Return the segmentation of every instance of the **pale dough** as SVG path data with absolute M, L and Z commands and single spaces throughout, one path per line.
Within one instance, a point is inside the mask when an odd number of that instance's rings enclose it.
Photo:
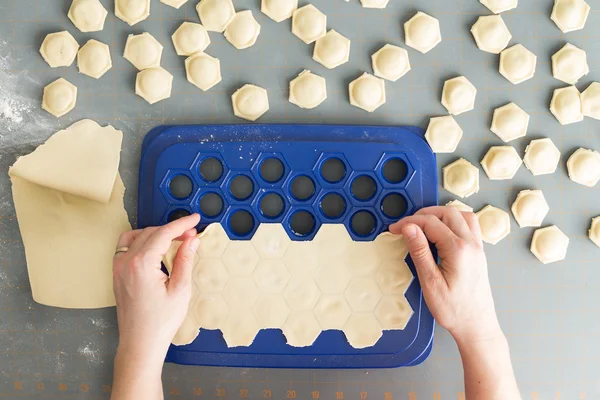
M 187 3 L 188 0 L 161 0 L 162 3 L 168 5 L 177 9 L 179 9 L 183 4 Z
M 122 20 L 131 26 L 132 26 L 148 18 L 150 14 L 150 0 L 115 0 L 115 15 Z
M 288 304 L 292 310 L 300 310 L 309 311 L 314 308 L 321 295 L 321 290 L 310 276 L 297 277 L 292 278 L 284 291 L 284 296 Z M 338 293 L 342 291 L 342 288 Z
M 225 321 L 221 329 L 224 339 L 230 348 L 231 347 L 250 346 L 254 340 L 256 335 L 260 329 L 260 327 L 253 314 L 254 313 L 243 312 L 237 312 L 233 309 Z
M 307 70 L 304 70 L 294 79 L 290 83 L 289 101 L 301 108 L 308 109 L 313 109 L 327 99 L 327 91 L 326 82 L 324 78 Z
M 78 42 L 75 39 L 70 33 L 66 31 L 51 33 L 46 36 L 40 48 L 40 53 L 49 66 L 53 68 L 62 67 L 67 67 L 71 65 L 75 59 L 79 46 Z
M 588 187 L 594 187 L 600 179 L 600 152 L 588 149 L 580 148 L 572 154 L 568 160 L 567 165 L 569 176 L 572 181 Z
M 600 216 L 599 216 L 592 219 L 591 226 L 589 232 L 589 237 L 591 241 L 599 247 L 600 247 Z
M 526 167 L 531 171 L 534 176 L 547 174 L 551 174 L 555 172 L 559 163 L 561 154 L 559 150 L 549 138 L 532 140 L 527 147 L 525 153 L 524 162 Z
M 514 147 L 510 146 L 492 146 L 488 151 L 482 160 L 481 164 L 489 179 L 494 180 L 505 180 L 513 178 L 522 164 L 522 161 L 518 153 Z
M 173 77 L 170 73 L 161 67 L 151 68 L 138 72 L 136 80 L 136 94 L 145 99 L 150 104 L 154 104 L 162 100 L 169 98 L 171 94 Z
M 379 77 L 392 81 L 396 81 L 410 71 L 411 69 L 408 53 L 405 49 L 390 44 L 386 44 L 371 56 L 374 74 Z
M 478 212 L 476 214 L 481 228 L 482 240 L 486 243 L 494 245 L 498 243 L 510 234 L 511 227 L 509 214 L 505 211 L 490 205 L 488 205 Z
M 57 132 L 31 154 L 19 158 L 9 170 L 18 222 L 24 244 L 29 276 L 33 297 L 36 302 L 49 306 L 69 308 L 101 308 L 115 305 L 112 284 L 112 261 L 118 238 L 121 233 L 131 229 L 123 203 L 125 188 L 118 174 L 122 137 L 122 133 L 109 126 L 102 128 L 92 120 L 83 120 L 62 131 Z
M 404 24 L 405 40 L 405 44 L 425 54 L 438 45 L 442 40 L 439 22 L 437 19 L 423 12 L 419 11 L 409 20 Z
M 232 102 L 234 113 L 237 117 L 251 121 L 255 121 L 259 118 L 266 112 L 269 110 L 269 104 L 267 92 L 265 89 L 251 84 L 246 84 L 235 92 L 232 96 Z
M 585 51 L 569 43 L 568 43 L 552 56 L 552 69 L 554 78 L 572 85 L 576 84 L 581 78 L 589 73 L 589 67 L 587 61 L 587 56 Z
M 277 329 L 281 328 L 287 319 L 290 313 L 290 309 L 285 299 L 281 295 L 271 294 L 262 294 L 257 300 L 254 310 L 254 314 L 259 325 L 264 329 Z
M 77 99 L 77 87 L 72 84 L 63 78 L 61 78 L 47 85 L 43 90 L 42 108 L 56 117 L 60 117 L 68 113 L 75 107 Z
M 444 189 L 457 196 L 464 198 L 471 196 L 479 191 L 479 169 L 466 160 L 461 158 L 443 168 L 443 185 Z
M 129 35 L 126 44 L 124 52 L 124 58 L 131 62 L 138 70 L 142 70 L 159 67 L 161 62 L 163 47 L 150 33 L 146 32 L 138 35 Z
M 375 314 L 383 330 L 401 330 L 405 329 L 408 322 L 414 312 L 404 295 L 384 295 L 381 299 L 376 309 Z
M 349 306 L 344 296 L 340 294 L 333 295 L 322 295 L 314 309 L 314 314 L 320 325 L 323 330 L 333 329 L 342 330 L 352 311 Z
M 227 27 L 224 32 L 225 37 L 232 45 L 238 49 L 245 49 L 250 47 L 255 44 L 261 30 L 261 27 L 256 20 L 250 10 L 246 10 L 237 13 Z
M 219 59 L 213 57 L 205 53 L 200 52 L 188 57 L 185 61 L 185 65 L 187 80 L 205 92 L 219 83 L 220 83 L 222 79 L 220 63 Z
M 473 212 L 473 208 L 464 203 L 460 201 L 455 199 L 447 203 L 446 206 L 451 207 L 457 208 L 459 211 L 464 212 Z
M 347 38 L 332 29 L 325 35 L 316 40 L 313 55 L 313 59 L 329 69 L 335 68 L 349 61 L 349 58 L 351 41 Z
M 103 76 L 106 72 L 112 68 L 112 61 L 109 46 L 93 39 L 91 39 L 83 46 L 82 46 L 77 55 L 77 63 L 79 72 L 93 78 L 98 79 Z
M 307 44 L 310 44 L 326 34 L 327 17 L 312 4 L 296 9 L 293 13 L 292 20 L 292 33 Z
M 443 88 L 441 102 L 451 115 L 458 115 L 474 109 L 477 90 L 467 78 L 462 76 L 445 81 Z
M 352 313 L 344 327 L 343 330 L 351 346 L 359 349 L 374 346 L 383 334 L 381 325 L 379 321 L 373 313 Z
M 68 13 L 68 17 L 81 32 L 94 32 L 103 30 L 105 21 L 108 13 L 99 0 L 73 0 Z
M 262 0 L 261 5 L 261 11 L 266 15 L 276 22 L 281 22 L 287 19 L 292 17 L 293 13 L 298 7 L 298 0 Z
M 511 210 L 515 219 L 521 228 L 528 227 L 540 227 L 549 211 L 549 206 L 541 190 L 522 190 L 518 195 L 511 208 Z
M 481 3 L 494 13 L 497 14 L 516 8 L 518 5 L 518 0 L 480 0 Z
M 494 54 L 498 54 L 507 47 L 512 37 L 511 33 L 500 15 L 493 15 L 489 16 L 481 16 L 471 28 L 471 32 L 479 49 L 486 52 Z
M 490 130 L 505 142 L 509 142 L 518 138 L 526 136 L 530 118 L 529 114 L 527 113 L 514 103 L 510 103 L 494 110 L 492 123 Z
M 389 0 L 360 0 L 361 2 L 362 7 L 367 8 L 373 8 L 382 9 L 386 7 L 389 2 Z
M 355 312 L 373 312 L 382 296 L 381 290 L 375 280 L 370 277 L 361 276 L 351 280 L 345 292 L 346 299 L 351 308 Z
M 590 6 L 583 0 L 555 0 L 551 16 L 552 19 L 563 33 L 567 33 L 573 31 L 583 29 L 590 11 Z
M 383 294 L 389 294 L 404 295 L 404 294 L 412 282 L 414 277 L 407 263 L 403 260 L 385 260 L 375 273 L 375 280 L 379 286 Z
M 431 118 L 426 132 L 425 137 L 433 152 L 436 153 L 453 153 L 456 149 L 463 136 L 463 131 L 456 121 L 453 116 L 449 115 L 448 116 L 436 117 Z
M 555 89 L 551 100 L 550 109 L 552 113 L 560 123 L 561 125 L 565 125 L 575 123 L 582 121 L 584 117 L 583 114 L 581 96 L 579 90 L 574 86 L 569 86 L 563 88 Z
M 600 120 L 600 83 L 596 82 L 592 82 L 582 94 L 581 92 L 582 109 L 584 116 Z
M 349 84 L 349 91 L 350 103 L 355 106 L 369 112 L 373 112 L 374 111 L 386 102 L 385 82 L 381 79 L 367 73 L 363 73 L 360 77 L 356 79 Z
M 184 56 L 189 56 L 199 52 L 203 52 L 211 42 L 207 30 L 200 24 L 187 22 L 183 22 L 172 36 L 172 41 L 174 45 L 177 55 Z
M 235 17 L 235 9 L 231 0 L 201 0 L 197 5 L 196 9 L 202 24 L 208 31 L 223 32 Z
M 275 294 L 282 293 L 290 279 L 290 274 L 288 273 L 286 265 L 279 259 L 262 259 L 258 264 L 253 274 L 253 277 L 258 289 L 262 293 Z
M 500 54 L 500 59 L 499 72 L 512 83 L 516 85 L 532 78 L 535 74 L 537 62 L 537 56 L 520 44 L 517 44 L 509 48 L 503 50 Z
M 287 340 L 287 344 L 294 347 L 306 347 L 312 345 L 319 335 L 322 329 L 312 312 L 308 311 L 293 311 L 289 316 L 287 320 L 282 327 L 282 330 Z
M 567 251 L 569 243 L 569 238 L 556 226 L 551 226 L 545 228 L 537 229 L 534 233 L 531 244 L 530 250 L 543 264 L 547 264 L 563 260 L 566 258 Z

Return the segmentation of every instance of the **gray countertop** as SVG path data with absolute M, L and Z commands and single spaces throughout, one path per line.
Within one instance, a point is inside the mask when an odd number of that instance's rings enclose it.
M 522 0 L 518 8 L 502 15 L 513 35 L 513 43 L 521 43 L 539 56 L 536 77 L 515 87 L 497 72 L 498 57 L 478 50 L 468 31 L 479 15 L 490 14 L 477 0 L 391 0 L 386 10 L 363 9 L 357 0 L 313 0 L 314 4 L 328 16 L 328 26 L 353 40 L 350 62 L 330 71 L 311 59 L 312 46 L 307 46 L 290 33 L 290 20 L 277 24 L 259 12 L 259 0 L 234 0 L 237 9 L 252 9 L 263 30 L 255 47 L 242 51 L 235 50 L 220 34 L 211 33 L 212 44 L 206 52 L 221 59 L 224 81 L 208 92 L 202 93 L 186 81 L 182 58 L 176 56 L 169 37 L 183 20 L 197 21 L 196 0 L 191 0 L 178 11 L 153 0 L 151 18 L 131 28 L 113 16 L 113 1 L 101 0 L 110 12 L 103 32 L 82 35 L 66 17 L 69 0 L 1 0 L 0 5 L 0 169 L 0 351 L 0 398 L 108 398 L 112 376 L 112 361 L 117 343 L 115 309 L 87 311 L 56 309 L 38 305 L 31 298 L 23 251 L 6 172 L 17 156 L 28 153 L 56 131 L 86 117 L 122 130 L 124 138 L 121 172 L 127 187 L 126 206 L 133 220 L 136 213 L 136 188 L 140 146 L 144 135 L 154 126 L 173 123 L 242 123 L 231 113 L 230 94 L 243 83 L 254 83 L 268 89 L 271 109 L 259 122 L 332 123 L 426 126 L 429 117 L 446 113 L 439 100 L 444 79 L 465 74 L 479 90 L 475 110 L 456 118 L 466 133 L 456 154 L 439 156 L 440 167 L 462 155 L 477 165 L 489 146 L 503 143 L 488 130 L 493 109 L 513 100 L 532 116 L 528 136 L 513 143 L 522 154 L 530 139 L 550 136 L 561 150 L 563 161 L 556 174 L 534 178 L 523 166 L 512 181 L 489 181 L 482 173 L 481 192 L 467 200 L 476 210 L 489 203 L 507 210 L 521 189 L 542 189 L 551 207 L 545 224 L 557 224 L 571 239 L 567 261 L 543 266 L 527 250 L 533 229 L 521 229 L 512 221 L 512 234 L 498 245 L 486 247 L 498 315 L 509 340 L 517 377 L 525 399 L 600 399 L 600 307 L 600 250 L 585 238 L 592 217 L 600 214 L 599 188 L 589 189 L 570 182 L 563 162 L 579 146 L 600 150 L 600 122 L 589 119 L 563 128 L 547 110 L 553 89 L 566 86 L 551 76 L 550 56 L 568 41 L 586 50 L 591 71 L 580 83 L 580 91 L 600 75 L 600 0 L 587 0 L 593 8 L 585 30 L 563 35 L 549 18 L 552 0 Z M 312 398 L 317 391 L 322 399 L 461 399 L 463 388 L 461 363 L 451 335 L 438 328 L 433 353 L 427 361 L 417 367 L 388 370 L 294 370 L 207 368 L 165 365 L 163 377 L 167 398 L 268 398 Z M 439 18 L 444 42 L 425 56 L 409 48 L 412 71 L 396 83 L 386 83 L 387 103 L 371 115 L 348 104 L 347 84 L 364 71 L 371 72 L 370 55 L 386 42 L 404 46 L 402 24 L 419 9 Z M 136 70 L 121 56 L 128 33 L 150 32 L 165 46 L 162 65 L 175 76 L 172 97 L 151 107 L 133 93 Z M 110 45 L 114 67 L 99 81 L 78 74 L 76 66 L 53 70 L 47 66 L 37 51 L 46 33 L 68 29 L 81 44 L 93 37 Z M 313 111 L 301 110 L 287 101 L 287 83 L 306 67 L 327 78 L 329 99 Z M 59 121 L 40 109 L 42 87 L 62 76 L 80 88 L 77 107 Z M 440 190 L 441 203 L 451 199 L 450 193 Z

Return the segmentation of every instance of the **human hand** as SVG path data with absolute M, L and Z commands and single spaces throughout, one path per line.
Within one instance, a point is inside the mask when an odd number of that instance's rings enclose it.
M 475 342 L 490 339 L 502 334 L 495 311 L 488 275 L 486 258 L 483 248 L 479 223 L 475 215 L 470 212 L 462 212 L 452 207 L 431 207 L 422 209 L 412 216 L 405 218 L 390 226 L 390 232 L 404 236 L 421 284 L 425 300 L 436 321 L 449 331 L 458 342 Z M 431 252 L 428 240 L 436 246 L 440 260 L 439 267 Z
M 195 253 L 199 244 L 195 227 L 200 221 L 198 213 L 177 220 L 161 227 L 154 227 L 122 233 L 117 248 L 128 247 L 127 252 L 115 254 L 113 265 L 113 283 L 117 306 L 117 314 L 120 339 L 119 350 L 130 354 L 147 356 L 162 363 L 171 342 L 186 316 L 191 295 L 191 275 Z M 183 241 L 176 256 L 170 278 L 161 271 L 162 257 L 167 251 L 175 239 Z

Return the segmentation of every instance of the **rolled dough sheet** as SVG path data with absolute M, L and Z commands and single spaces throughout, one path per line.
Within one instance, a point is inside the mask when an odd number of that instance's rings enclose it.
M 115 305 L 112 284 L 112 260 L 119 235 L 123 232 L 131 229 L 123 203 L 125 188 L 117 170 L 120 157 L 122 133 L 109 126 L 103 128 L 93 121 L 84 120 L 54 135 L 43 145 L 30 154 L 19 158 L 9 171 L 17 217 L 24 244 L 30 282 L 34 301 L 44 305 L 67 308 L 101 308 Z

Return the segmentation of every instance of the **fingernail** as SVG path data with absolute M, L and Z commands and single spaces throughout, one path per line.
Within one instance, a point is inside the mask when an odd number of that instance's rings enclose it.
M 412 225 L 407 225 L 403 230 L 403 236 L 408 240 L 412 240 L 416 238 L 417 236 L 417 230 L 416 226 Z

